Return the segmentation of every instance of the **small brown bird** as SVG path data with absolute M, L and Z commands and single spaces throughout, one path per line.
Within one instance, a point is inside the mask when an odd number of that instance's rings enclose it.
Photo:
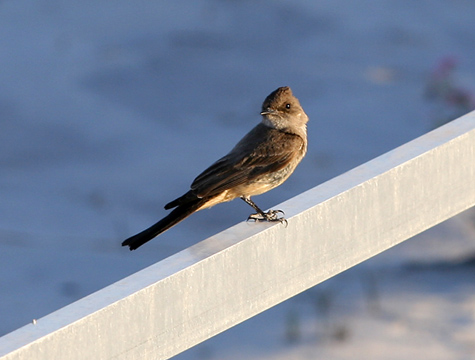
M 263 103 L 261 112 L 262 121 L 256 126 L 226 155 L 217 161 L 198 176 L 191 185 L 191 189 L 182 196 L 165 205 L 165 209 L 174 209 L 170 214 L 147 229 L 123 241 L 122 246 L 129 246 L 130 250 L 134 250 L 165 231 L 195 212 L 239 197 L 252 207 L 257 213 L 249 215 L 248 220 L 252 219 L 256 221 L 285 221 L 284 217 L 279 217 L 280 210 L 271 210 L 264 212 L 251 200 L 251 196 L 262 194 L 280 185 L 291 175 L 306 153 L 307 149 L 307 135 L 306 126 L 308 119 L 297 98 L 293 96 L 290 87 L 281 87 L 269 94 Z

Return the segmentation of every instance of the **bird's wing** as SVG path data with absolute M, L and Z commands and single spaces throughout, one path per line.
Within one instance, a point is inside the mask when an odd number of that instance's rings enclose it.
M 200 197 L 216 195 L 223 191 L 251 181 L 263 175 L 282 169 L 291 162 L 304 146 L 304 140 L 298 135 L 287 133 L 262 125 L 255 128 L 239 142 L 231 152 L 216 162 L 197 177 L 191 185 L 191 189 Z M 251 139 L 259 139 L 259 141 L 248 141 Z

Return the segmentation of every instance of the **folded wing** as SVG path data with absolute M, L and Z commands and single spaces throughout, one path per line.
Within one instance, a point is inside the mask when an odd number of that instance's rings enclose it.
M 230 153 L 217 161 L 197 177 L 194 181 L 191 186 L 192 191 L 199 197 L 206 197 L 216 195 L 223 191 L 252 181 L 265 174 L 280 170 L 289 164 L 300 153 L 295 149 L 302 149 L 305 145 L 304 140 L 299 136 L 294 134 L 281 131 L 259 124 L 244 138 L 240 141 Z M 246 138 L 255 136 L 261 139 L 258 143 L 250 141 Z M 246 149 L 246 144 L 257 144 L 251 149 Z

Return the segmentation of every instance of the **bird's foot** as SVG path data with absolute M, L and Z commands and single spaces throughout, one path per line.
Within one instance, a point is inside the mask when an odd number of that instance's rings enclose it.
M 273 222 L 278 221 L 287 225 L 287 220 L 283 217 L 285 216 L 279 216 L 279 214 L 285 215 L 283 211 L 281 210 L 269 210 L 269 211 L 261 213 L 256 213 L 249 215 L 247 221 L 251 220 L 258 221 L 266 221 Z

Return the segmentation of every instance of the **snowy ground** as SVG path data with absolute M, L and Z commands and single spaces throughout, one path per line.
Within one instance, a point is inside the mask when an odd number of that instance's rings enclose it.
M 4 334 L 164 258 L 248 217 L 249 207 L 239 200 L 196 214 L 148 245 L 147 250 L 130 253 L 119 242 L 165 215 L 163 204 L 186 191 L 193 178 L 237 142 L 259 119 L 258 112 L 264 97 L 278 86 L 290 85 L 310 118 L 308 155 L 292 177 L 280 188 L 254 199 L 266 209 L 414 138 L 430 129 L 432 119 L 422 96 L 430 70 L 440 58 L 449 55 L 459 59 L 456 82 L 475 90 L 475 3 L 469 0 L 373 1 L 190 1 L 182 0 L 169 3 L 117 1 L 4 0 L 0 2 L 0 273 L 0 334 Z M 470 259 L 475 252 L 473 217 L 469 211 L 364 264 L 329 281 L 181 355 L 178 359 L 372 359 L 469 359 L 475 357 L 475 277 Z

